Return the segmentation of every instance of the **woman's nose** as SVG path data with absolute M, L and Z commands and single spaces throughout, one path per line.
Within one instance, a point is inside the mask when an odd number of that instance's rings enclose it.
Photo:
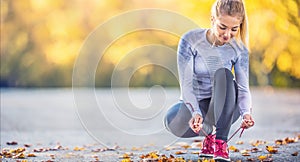
M 227 29 L 224 34 L 226 36 L 230 36 L 230 31 L 231 30 Z

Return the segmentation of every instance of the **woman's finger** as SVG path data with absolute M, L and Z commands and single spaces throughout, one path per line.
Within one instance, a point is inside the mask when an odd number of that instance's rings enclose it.
M 195 120 L 195 123 L 198 124 L 199 124 L 199 120 L 200 120 L 198 116 Z
M 249 128 L 253 126 L 254 124 L 254 122 L 250 120 L 243 120 L 242 127 L 247 128 Z

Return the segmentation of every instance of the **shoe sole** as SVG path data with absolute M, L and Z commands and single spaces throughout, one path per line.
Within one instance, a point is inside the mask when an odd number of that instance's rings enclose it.
M 199 154 L 199 157 L 206 157 L 213 158 L 214 155 L 212 154 Z
M 226 158 L 220 157 L 214 157 L 214 160 L 218 162 L 230 162 L 231 160 Z

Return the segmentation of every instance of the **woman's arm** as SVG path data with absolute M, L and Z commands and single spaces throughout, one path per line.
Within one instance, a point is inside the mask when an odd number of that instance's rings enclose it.
M 236 79 L 238 86 L 238 94 L 237 103 L 240 110 L 240 114 L 241 114 L 243 119 L 242 122 L 241 127 L 247 129 L 253 126 L 254 124 L 254 120 L 251 115 L 252 104 L 252 100 L 250 91 L 249 86 L 249 58 L 248 51 L 244 52 L 239 55 L 234 67 L 235 71 Z
M 236 62 L 234 66 L 235 74 L 236 81 L 238 86 L 238 96 L 237 103 L 240 110 L 240 114 L 243 116 L 247 114 L 251 114 L 252 102 L 249 86 L 249 58 L 248 51 L 246 50 L 244 50 L 238 57 Z
M 177 60 L 179 77 L 181 92 L 181 98 L 185 104 L 189 109 L 191 112 L 193 117 L 197 114 L 201 116 L 202 116 L 197 99 L 193 91 L 193 64 L 194 56 L 193 51 L 191 45 L 188 41 L 187 35 L 184 35 L 181 39 L 178 46 L 177 56 Z

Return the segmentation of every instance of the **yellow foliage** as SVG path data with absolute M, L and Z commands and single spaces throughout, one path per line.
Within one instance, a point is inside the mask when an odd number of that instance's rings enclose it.
M 277 67 L 278 67 L 280 71 L 285 72 L 289 72 L 292 66 L 292 60 L 293 62 L 291 55 L 287 52 L 282 52 L 279 56 L 277 60 Z
M 5 56 L 7 60 L 13 59 L 9 65 L 6 63 L 1 66 L 1 70 L 5 65 L 5 74 L 12 74 L 10 66 L 16 66 L 14 62 L 23 62 L 34 57 L 38 60 L 41 60 L 40 63 L 35 63 L 35 67 L 46 67 L 41 69 L 52 69 L 52 63 L 59 66 L 63 65 L 71 69 L 82 45 L 87 36 L 100 25 L 118 15 L 135 9 L 156 8 L 177 13 L 196 23 L 203 28 L 209 28 L 211 24 L 210 19 L 210 11 L 213 0 L 194 0 L 186 1 L 176 0 L 160 1 L 162 0 L 144 1 L 134 0 L 129 4 L 119 0 L 79 1 L 45 0 L 33 0 L 11 1 L 1 1 L 1 57 Z M 300 38 L 300 29 L 299 10 L 295 1 L 279 1 L 269 0 L 261 1 L 245 0 L 249 23 L 251 56 L 250 65 L 252 74 L 255 74 L 258 84 L 266 84 L 270 83 L 268 75 L 273 71 L 276 66 L 280 71 L 300 79 L 300 50 L 299 46 Z M 120 36 L 106 49 L 104 58 L 106 62 L 116 65 L 130 53 L 141 47 L 153 44 L 158 44 L 176 49 L 178 43 L 179 37 L 165 31 L 144 30 L 131 33 L 125 33 L 130 26 L 139 26 L 135 20 L 122 19 L 113 25 L 106 31 L 105 35 L 101 36 L 101 40 L 110 40 L 116 36 Z M 151 19 L 146 19 L 143 23 L 155 26 L 163 23 L 168 24 L 167 28 L 171 28 L 175 30 L 182 29 L 187 24 L 172 24 L 164 23 L 170 21 L 158 16 Z M 148 62 L 147 58 L 141 58 L 137 57 L 131 60 L 133 64 L 139 62 Z M 151 68 L 142 68 L 139 72 L 143 74 L 152 73 Z M 30 63 L 22 64 L 28 66 L 33 65 Z M 28 74 L 35 75 L 35 73 L 28 71 Z M 20 67 L 21 71 L 25 67 Z M 33 78 L 33 76 L 28 76 L 28 78 Z M 167 59 L 162 56 L 162 59 Z M 48 65 L 44 64 L 47 61 Z

